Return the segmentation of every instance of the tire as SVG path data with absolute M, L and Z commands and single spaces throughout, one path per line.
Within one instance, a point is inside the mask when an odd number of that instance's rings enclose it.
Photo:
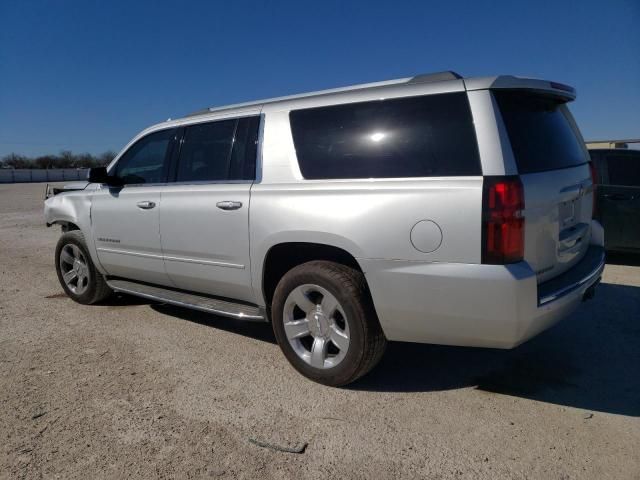
M 285 356 L 296 370 L 311 380 L 325 385 L 337 387 L 351 383 L 366 374 L 378 363 L 386 348 L 386 339 L 377 318 L 364 276 L 361 272 L 344 265 L 328 261 L 311 261 L 295 267 L 285 274 L 276 287 L 271 310 L 273 329 L 279 345 Z
M 57 275 L 60 283 L 65 292 L 72 300 L 85 305 L 97 303 L 105 299 L 111 295 L 112 291 L 107 284 L 103 275 L 97 271 L 86 246 L 83 234 L 80 230 L 73 230 L 63 234 L 58 241 L 55 252 L 55 263 Z M 65 274 L 70 279 L 69 283 L 65 279 Z

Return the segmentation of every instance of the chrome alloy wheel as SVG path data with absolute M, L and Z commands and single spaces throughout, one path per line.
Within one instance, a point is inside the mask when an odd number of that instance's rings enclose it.
M 348 322 L 344 310 L 336 298 L 324 288 L 313 284 L 305 284 L 297 287 L 290 293 L 285 302 L 283 319 L 285 333 L 290 344 L 298 356 L 313 367 L 321 369 L 328 369 L 336 366 L 345 358 L 350 342 Z
M 70 291 L 76 295 L 82 295 L 87 289 L 89 285 L 89 269 L 84 255 L 78 246 L 70 243 L 61 248 L 59 260 L 60 270 L 65 284 Z

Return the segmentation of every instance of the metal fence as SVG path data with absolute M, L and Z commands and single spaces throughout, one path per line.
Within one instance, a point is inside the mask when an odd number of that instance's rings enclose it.
M 70 168 L 66 169 L 0 169 L 0 183 L 19 183 L 42 182 L 55 182 L 71 180 L 86 180 L 88 169 L 83 169 Z

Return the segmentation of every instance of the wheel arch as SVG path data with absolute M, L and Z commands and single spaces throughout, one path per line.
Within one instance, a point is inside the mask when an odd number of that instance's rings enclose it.
M 52 221 L 47 223 L 47 226 L 57 225 L 61 225 L 62 232 L 66 232 L 76 230 L 81 230 L 79 226 L 75 223 L 71 221 L 65 220 L 54 220 Z
M 345 265 L 364 273 L 363 269 L 355 255 L 342 247 L 327 243 L 304 241 L 283 241 L 270 246 L 264 256 L 259 275 L 260 282 L 259 291 L 267 307 L 270 307 L 277 284 L 286 273 L 296 266 L 310 261 L 319 260 L 331 261 Z

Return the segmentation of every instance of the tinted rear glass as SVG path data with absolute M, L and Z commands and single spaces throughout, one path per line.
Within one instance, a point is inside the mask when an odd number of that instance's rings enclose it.
M 256 165 L 257 141 L 260 117 L 255 116 L 204 123 L 187 126 L 185 130 L 183 144 L 180 152 L 176 176 L 176 182 L 193 182 L 251 180 L 255 179 Z
M 229 178 L 231 151 L 237 121 L 234 119 L 191 125 L 186 128 L 178 164 L 176 182 L 203 181 L 223 181 Z
M 585 149 L 579 136 L 572 126 L 567 109 L 562 107 L 563 104 L 552 98 L 543 96 L 513 91 L 515 92 L 493 92 L 501 111 L 518 168 L 519 173 L 523 174 L 571 167 L 586 163 L 588 159 Z
M 292 111 L 289 116 L 297 155 L 302 174 L 306 179 L 336 179 L 453 176 L 482 175 L 474 128 L 466 93 L 445 94 L 356 103 Z

